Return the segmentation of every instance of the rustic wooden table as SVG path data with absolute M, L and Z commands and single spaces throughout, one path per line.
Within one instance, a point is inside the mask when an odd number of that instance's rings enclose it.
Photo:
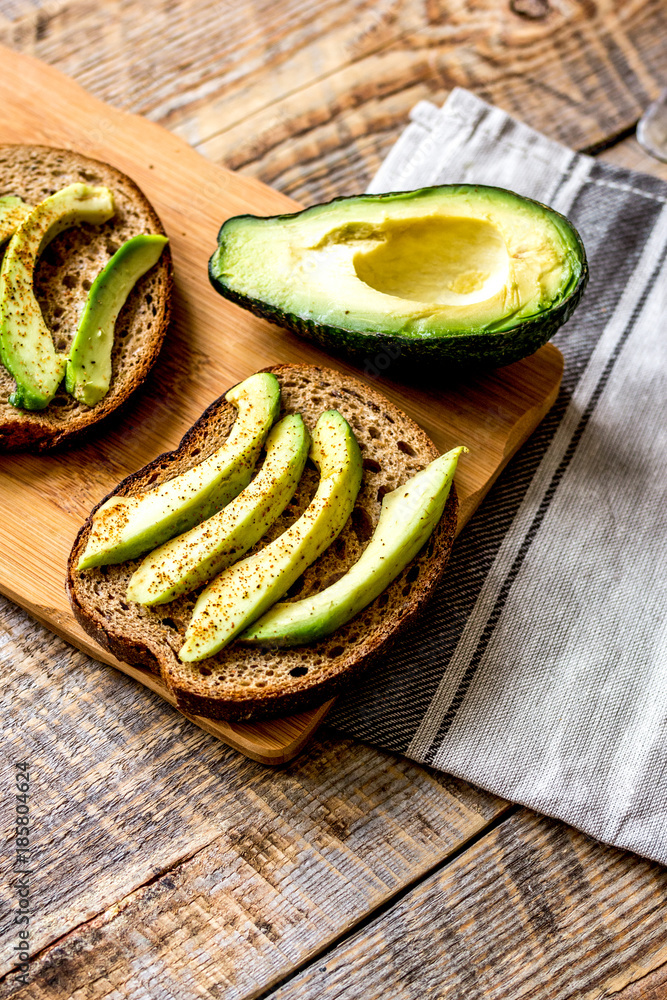
M 141 686 L 75 651 L 1 599 L 0 654 L 8 790 L 14 760 L 32 760 L 32 820 L 36 834 L 30 983 L 17 984 L 10 914 L 3 935 L 0 997 L 159 1000 L 166 998 L 417 998 L 659 998 L 667 996 L 667 874 L 659 866 L 599 844 L 567 827 L 426 768 L 324 732 L 297 761 L 275 770 L 251 762 L 196 728 Z M 348 0 L 310 5 L 300 0 L 150 0 L 141 7 L 130 0 L 0 0 L 0 42 L 53 63 L 99 97 L 163 123 L 213 160 L 260 178 L 306 204 L 363 189 L 421 97 L 441 102 L 454 84 L 464 85 L 568 145 L 595 151 L 606 160 L 667 177 L 667 167 L 643 155 L 631 134 L 639 114 L 667 81 L 667 8 L 663 0 L 432 0 Z

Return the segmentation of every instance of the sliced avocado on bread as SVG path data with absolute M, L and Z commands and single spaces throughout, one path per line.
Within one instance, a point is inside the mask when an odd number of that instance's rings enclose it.
M 20 226 L 31 211 L 31 206 L 27 205 L 21 198 L 9 196 L 0 197 L 0 246 L 9 240 Z
M 310 439 L 300 414 L 289 414 L 273 427 L 266 441 L 266 456 L 261 469 L 249 485 L 223 509 L 197 526 L 158 547 L 145 558 L 131 579 L 127 591 L 127 599 L 148 605 L 163 604 L 206 583 L 244 555 L 262 537 L 291 500 L 298 486 L 308 455 Z
M 31 209 L 62 189 L 76 184 L 107 188 L 113 195 L 114 215 L 102 224 L 80 223 L 59 234 L 40 254 L 33 275 L 32 290 L 57 356 L 67 356 L 92 286 L 101 271 L 124 243 L 140 234 L 165 236 L 159 219 L 144 195 L 129 178 L 113 167 L 70 151 L 38 146 L 0 145 L 0 229 L 4 214 L 2 209 L 20 202 Z M 75 442 L 103 423 L 142 384 L 159 353 L 169 320 L 172 279 L 169 247 L 165 248 L 156 264 L 136 282 L 118 316 L 112 350 L 110 388 L 102 400 L 93 407 L 70 396 L 62 382 L 48 406 L 41 410 L 25 411 L 8 402 L 17 388 L 15 380 L 6 368 L 0 365 L 0 451 L 43 450 Z M 9 253 L 9 243 L 0 246 L 0 257 Z M 14 233 L 22 220 L 15 218 Z
M 484 368 L 508 364 L 539 349 L 570 316 L 580 299 L 587 280 L 586 256 L 580 236 L 566 218 L 544 205 L 500 188 L 458 184 L 400 193 L 342 198 L 290 215 L 262 218 L 248 215 L 227 219 L 220 231 L 218 248 L 209 261 L 209 276 L 215 288 L 227 298 L 338 353 L 369 359 L 380 347 L 389 348 L 391 357 L 447 370 Z
M 53 398 L 65 374 L 67 356 L 57 350 L 34 293 L 33 280 L 38 257 L 58 234 L 78 223 L 103 224 L 114 215 L 113 194 L 108 188 L 76 183 L 61 189 L 38 204 L 26 217 L 10 239 L 0 270 L 0 357 L 5 367 L 16 381 L 16 389 L 9 398 L 9 404 L 29 410 L 43 410 Z
M 377 526 L 367 546 L 356 563 L 339 580 L 310 598 L 290 603 L 277 603 L 264 615 L 240 635 L 239 642 L 274 648 L 296 646 L 318 641 L 333 633 L 379 596 L 416 555 L 426 542 L 444 510 L 462 447 L 458 447 L 435 460 L 401 486 L 384 496 Z
M 278 414 L 280 403 L 280 392 L 277 379 L 270 373 L 258 373 L 228 391 L 225 398 L 237 408 L 238 416 L 227 439 L 210 456 L 179 475 L 136 496 L 113 496 L 100 506 L 94 513 L 85 551 L 78 564 L 78 570 L 118 563 L 140 556 L 210 517 L 236 497 L 248 484 L 266 437 Z
M 362 460 L 358 443 L 345 418 L 336 410 L 328 410 L 319 417 L 313 431 L 311 457 L 321 476 L 315 495 L 301 516 L 278 537 L 255 553 L 229 567 L 207 586 L 197 600 L 178 658 L 185 662 L 197 662 L 210 657 L 225 647 L 247 626 L 284 595 L 300 576 L 337 537 L 352 512 L 361 482 Z
M 258 719 L 296 712 L 322 702 L 347 683 L 413 618 L 432 591 L 444 569 L 456 529 L 457 501 L 452 487 L 443 514 L 425 545 L 380 595 L 333 634 L 308 646 L 280 651 L 244 646 L 235 640 L 214 655 L 197 662 L 183 662 L 179 656 L 202 587 L 166 603 L 150 607 L 127 599 L 128 584 L 140 565 L 139 560 L 78 571 L 77 567 L 91 531 L 93 513 L 79 533 L 69 559 L 68 590 L 75 615 L 87 632 L 118 658 L 159 674 L 184 711 L 218 719 Z M 270 370 L 281 387 L 281 417 L 299 413 L 311 435 L 323 413 L 334 408 L 342 415 L 354 434 L 362 455 L 362 480 L 354 506 L 340 533 L 302 573 L 282 601 L 305 599 L 329 587 L 354 567 L 369 542 L 380 517 L 382 499 L 438 457 L 437 449 L 415 422 L 372 387 L 337 371 L 305 365 L 281 365 Z M 160 457 L 119 485 L 114 496 L 137 497 L 205 461 L 228 437 L 236 415 L 233 407 L 223 396 L 213 404 L 187 434 L 176 451 Z M 299 521 L 317 493 L 320 476 L 314 465 L 307 462 L 293 498 L 249 554 L 260 553 Z
M 105 397 L 110 387 L 112 375 L 111 361 L 115 336 L 115 326 L 120 312 L 137 281 L 157 263 L 168 241 L 166 237 L 155 234 L 138 234 L 123 244 L 113 255 L 93 283 L 68 355 L 65 382 L 67 391 L 79 401 L 93 407 Z

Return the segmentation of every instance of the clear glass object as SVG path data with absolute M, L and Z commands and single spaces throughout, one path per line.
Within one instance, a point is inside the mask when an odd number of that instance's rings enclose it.
M 644 150 L 654 157 L 667 163 L 667 89 L 665 89 L 657 100 L 650 105 L 640 119 L 637 126 L 637 140 Z

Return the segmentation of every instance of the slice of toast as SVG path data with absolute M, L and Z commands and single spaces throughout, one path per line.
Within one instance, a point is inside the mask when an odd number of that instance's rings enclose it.
M 126 663 L 149 668 L 175 693 L 179 708 L 214 719 L 247 720 L 295 713 L 325 700 L 347 683 L 353 674 L 371 661 L 414 616 L 434 588 L 445 567 L 455 533 L 458 503 L 453 488 L 442 519 L 418 556 L 373 603 L 322 642 L 292 649 L 269 651 L 233 643 L 215 656 L 196 664 L 183 664 L 177 656 L 199 590 L 152 609 L 127 601 L 125 588 L 139 561 L 78 572 L 75 568 L 87 542 L 91 517 L 80 530 L 68 561 L 68 590 L 74 614 L 84 629 L 101 645 Z M 354 510 L 338 538 L 306 571 L 284 600 L 306 597 L 330 585 L 350 568 L 367 544 L 378 521 L 382 498 L 438 456 L 437 448 L 415 422 L 374 389 L 339 371 L 304 365 L 283 365 L 271 368 L 281 384 L 281 415 L 299 411 L 311 432 L 322 411 L 335 407 L 345 416 L 357 437 L 363 456 L 363 479 Z M 225 440 L 235 419 L 235 408 L 222 397 L 213 403 L 187 433 L 179 446 L 124 480 L 111 495 L 131 496 L 171 478 L 203 460 Z M 292 502 L 256 548 L 274 539 L 302 513 L 316 490 L 319 475 L 309 462 Z
M 67 351 L 91 286 L 96 276 L 123 242 L 140 233 L 165 234 L 159 219 L 140 189 L 126 176 L 115 168 L 70 151 L 38 146 L 0 145 L 0 196 L 16 195 L 33 206 L 63 187 L 79 182 L 107 187 L 113 192 L 116 212 L 113 218 L 101 226 L 79 225 L 65 231 L 46 248 L 37 265 L 34 282 L 35 293 L 58 350 Z M 27 411 L 15 408 L 7 402 L 15 386 L 12 376 L 0 364 L 0 451 L 43 450 L 74 442 L 112 414 L 141 385 L 158 355 L 169 322 L 172 279 L 171 256 L 167 245 L 157 264 L 138 281 L 117 319 L 112 357 L 112 381 L 106 397 L 93 408 L 77 402 L 62 387 L 45 410 Z

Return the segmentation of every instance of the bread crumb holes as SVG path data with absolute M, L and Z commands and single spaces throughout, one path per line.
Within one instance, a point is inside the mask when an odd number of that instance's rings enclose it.
M 400 440 L 397 443 L 397 448 L 403 453 L 409 456 L 414 457 L 416 453 L 413 447 L 408 443 L 404 441 Z

